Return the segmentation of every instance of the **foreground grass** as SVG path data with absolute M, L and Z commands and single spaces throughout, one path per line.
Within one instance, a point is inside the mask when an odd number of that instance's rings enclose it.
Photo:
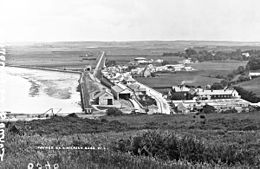
M 205 124 L 194 121 L 193 115 L 176 115 L 172 116 L 164 115 L 154 115 L 150 116 L 144 115 L 132 115 L 116 117 L 104 117 L 100 120 L 80 119 L 76 117 L 55 117 L 49 120 L 11 123 L 6 130 L 5 145 L 6 153 L 4 157 L 4 161 L 0 164 L 0 168 L 26 168 L 29 162 L 45 164 L 48 160 L 51 164 L 57 163 L 62 168 L 158 168 L 238 168 L 258 168 L 257 159 L 260 153 L 259 140 L 260 140 L 259 125 L 260 120 L 259 112 L 248 114 L 214 114 L 205 116 L 207 120 Z M 232 154 L 241 159 L 234 163 L 202 161 L 193 161 L 186 158 L 181 158 L 177 161 L 173 159 L 167 159 L 156 156 L 139 153 L 134 154 L 132 144 L 128 145 L 127 151 L 118 148 L 120 144 L 137 138 L 141 138 L 148 133 L 152 133 L 155 131 L 160 134 L 150 138 L 165 138 L 160 136 L 164 132 L 173 134 L 174 138 L 191 138 L 190 146 L 194 138 L 203 144 L 203 150 L 209 147 L 232 147 L 231 151 L 223 157 L 233 157 Z M 49 147 L 47 146 L 60 147 L 106 147 L 106 150 L 75 150 L 47 149 L 39 149 L 39 147 Z M 242 156 L 234 155 L 240 152 L 243 152 Z M 246 157 L 253 160 L 253 162 L 248 161 Z M 165 146 L 160 143 L 162 150 Z M 141 142 L 136 145 L 142 145 Z M 158 147 L 155 143 L 154 147 Z M 173 150 L 175 148 L 167 148 Z M 168 151 L 163 151 L 162 154 Z M 188 155 L 192 153 L 185 153 Z M 167 143 L 166 145 L 172 145 Z

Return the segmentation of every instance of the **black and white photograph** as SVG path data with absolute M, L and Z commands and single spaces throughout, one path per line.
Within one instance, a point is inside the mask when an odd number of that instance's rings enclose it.
M 260 1 L 256 0 L 0 0 L 0 169 L 260 169 Z

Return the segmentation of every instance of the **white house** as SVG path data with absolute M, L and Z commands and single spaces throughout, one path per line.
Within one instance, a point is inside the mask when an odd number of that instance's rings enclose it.
M 250 57 L 250 54 L 248 52 L 244 52 L 243 54 L 242 52 L 242 56 L 249 57 Z
M 197 94 L 200 98 L 209 99 L 207 100 L 216 99 L 227 99 L 240 98 L 240 96 L 236 90 L 234 89 L 230 90 L 232 89 L 227 89 L 225 90 L 199 90 L 197 93 Z
M 95 100 L 96 104 L 101 105 L 113 105 L 114 103 L 114 99 L 113 94 L 105 90 L 103 91 L 99 91 L 94 93 L 93 100 Z
M 185 68 L 184 64 L 176 64 L 174 65 L 164 65 L 169 69 L 174 69 L 176 71 L 180 71 L 184 69 Z
M 251 79 L 255 77 L 259 77 L 260 76 L 260 72 L 249 72 L 249 76 Z

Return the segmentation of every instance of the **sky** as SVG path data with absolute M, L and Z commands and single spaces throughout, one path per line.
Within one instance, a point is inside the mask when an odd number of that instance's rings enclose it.
M 260 12 L 259 8 L 260 4 L 260 0 L 0 0 L 0 42 L 46 41 L 127 41 L 150 40 L 205 40 L 228 41 L 260 41 Z

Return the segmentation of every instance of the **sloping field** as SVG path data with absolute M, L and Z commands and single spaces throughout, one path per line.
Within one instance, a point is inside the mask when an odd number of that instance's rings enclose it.
M 208 84 L 211 84 L 215 82 L 219 82 L 222 80 L 221 79 L 206 77 L 207 76 L 202 76 L 207 72 L 203 71 L 195 71 L 193 72 L 183 72 L 171 73 L 167 73 L 157 74 L 157 76 L 155 77 L 151 77 L 147 78 L 141 77 L 136 78 L 138 81 L 153 88 L 160 87 L 167 87 L 180 84 L 183 82 L 188 85 L 199 86 L 204 86 Z
M 256 78 L 252 80 L 244 82 L 238 84 L 237 86 L 240 86 L 247 90 L 254 92 L 259 98 L 260 96 L 260 77 Z

